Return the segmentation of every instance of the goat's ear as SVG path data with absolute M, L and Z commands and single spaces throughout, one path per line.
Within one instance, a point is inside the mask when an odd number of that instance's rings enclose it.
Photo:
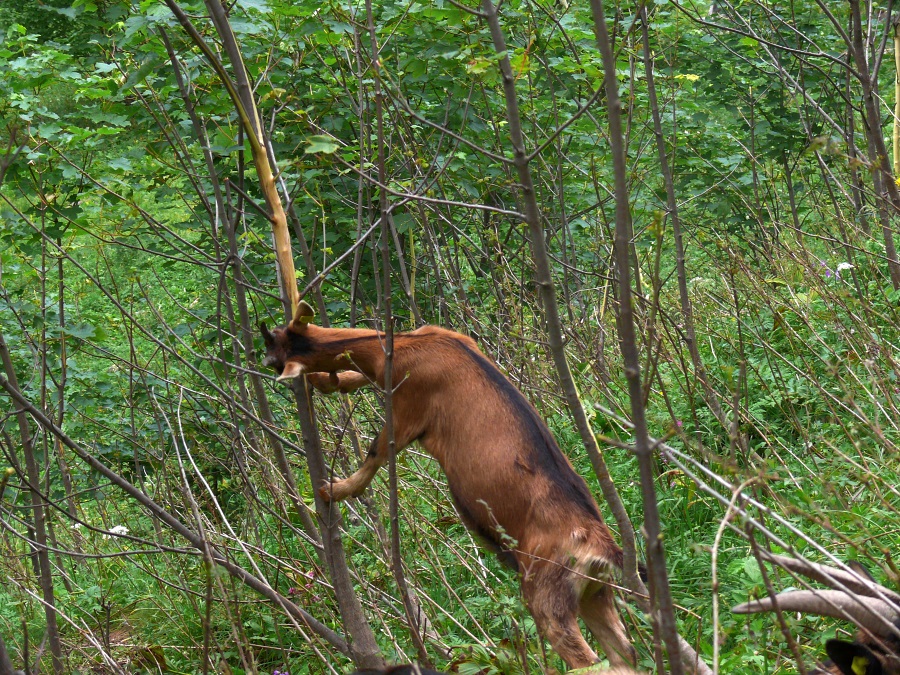
M 867 647 L 858 643 L 852 643 L 834 639 L 826 641 L 826 651 L 829 657 L 844 675 L 882 675 L 883 671 L 880 661 Z
M 296 309 L 290 327 L 297 331 L 305 331 L 306 325 L 310 323 L 315 313 L 312 307 L 306 302 L 306 301 L 300 300 Z
M 261 322 L 259 325 L 259 328 L 263 337 L 265 345 L 270 347 L 274 342 L 274 338 L 273 334 L 269 330 L 265 322 Z

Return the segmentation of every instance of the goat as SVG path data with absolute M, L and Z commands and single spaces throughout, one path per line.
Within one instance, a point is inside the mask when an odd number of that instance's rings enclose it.
M 473 339 L 436 326 L 424 326 L 412 332 L 394 335 L 393 369 L 396 385 L 392 394 L 393 430 L 397 451 L 417 440 L 438 462 L 447 477 L 450 492 L 463 523 L 519 575 L 523 597 L 539 631 L 571 669 L 597 664 L 598 658 L 581 634 L 577 620 L 580 615 L 613 665 L 635 664 L 635 654 L 617 611 L 611 585 L 592 577 L 603 576 L 622 566 L 623 554 L 604 522 L 584 480 L 574 470 L 533 406 L 479 349 Z M 324 328 L 310 323 L 313 309 L 302 301 L 290 324 L 272 331 L 260 325 L 266 348 L 265 366 L 273 367 L 282 381 L 308 373 L 310 383 L 323 392 L 349 392 L 371 383 L 384 388 L 384 335 L 374 330 Z M 339 501 L 362 493 L 389 456 L 387 431 L 381 430 L 361 467 L 350 477 L 321 486 L 320 493 L 325 501 Z
M 900 675 L 900 594 L 875 583 L 865 568 L 858 564 L 850 571 L 778 555 L 765 553 L 764 558 L 788 571 L 798 573 L 829 586 L 830 590 L 802 590 L 783 592 L 770 597 L 741 604 L 731 610 L 736 613 L 754 613 L 774 611 L 775 603 L 781 611 L 798 612 L 850 620 L 860 628 L 853 642 L 831 639 L 826 642 L 826 650 L 829 660 L 811 675 Z

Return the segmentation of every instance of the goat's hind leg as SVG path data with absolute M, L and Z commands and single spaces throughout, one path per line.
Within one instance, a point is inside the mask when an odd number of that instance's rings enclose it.
M 603 585 L 597 590 L 590 588 L 580 600 L 578 612 L 581 617 L 604 651 L 611 665 L 627 665 L 634 666 L 636 662 L 636 654 L 627 636 L 624 625 L 616 609 L 613 590 L 609 585 Z
M 522 591 L 527 606 L 535 621 L 539 634 L 550 643 L 553 649 L 565 662 L 569 669 L 584 668 L 595 664 L 600 660 L 584 639 L 577 621 L 578 603 L 573 586 L 570 581 L 568 571 L 561 567 L 546 565 L 537 570 L 532 567 L 526 574 L 522 582 Z

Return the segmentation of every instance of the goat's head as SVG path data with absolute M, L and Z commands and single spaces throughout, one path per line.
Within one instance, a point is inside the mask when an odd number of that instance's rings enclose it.
M 307 369 L 301 359 L 311 351 L 310 330 L 310 322 L 315 313 L 310 305 L 304 301 L 300 301 L 294 314 L 292 321 L 284 327 L 277 327 L 270 331 L 264 322 L 259 325 L 264 341 L 266 349 L 266 355 L 262 362 L 264 366 L 273 368 L 277 374 L 277 381 L 285 380 L 297 377 Z
M 838 618 L 851 621 L 860 628 L 855 640 L 851 642 L 834 639 L 826 641 L 826 651 L 831 661 L 815 672 L 824 675 L 900 675 L 900 594 L 877 584 L 861 566 L 845 570 L 778 555 L 765 554 L 764 559 L 788 571 L 798 573 L 829 586 L 828 590 L 802 590 L 779 593 L 774 596 L 738 605 L 731 610 L 736 613 L 754 613 L 774 611 L 776 605 L 782 611 Z

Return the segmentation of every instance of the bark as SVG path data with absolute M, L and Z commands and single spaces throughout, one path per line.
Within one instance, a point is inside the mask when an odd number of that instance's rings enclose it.
M 644 526 L 646 537 L 652 602 L 673 675 L 684 673 L 673 605 L 668 582 L 661 527 L 656 497 L 652 464 L 652 453 L 642 400 L 640 363 L 633 313 L 629 255 L 633 234 L 627 184 L 626 154 L 621 124 L 621 102 L 619 97 L 615 58 L 607 30 L 603 0 L 591 0 L 594 28 L 604 67 L 604 84 L 607 98 L 610 147 L 613 161 L 615 201 L 615 259 L 618 276 L 618 299 L 617 324 L 631 406 L 631 413 L 635 436 L 635 452 L 638 458 L 644 510 Z
M 231 60 L 235 80 L 234 84 L 215 54 L 203 39 L 184 12 L 174 0 L 165 0 L 167 5 L 194 42 L 203 53 L 216 71 L 231 97 L 251 147 L 251 152 L 272 225 L 282 296 L 287 314 L 291 317 L 300 299 L 296 283 L 296 274 L 291 251 L 290 238 L 285 212 L 276 188 L 274 176 L 266 152 L 263 131 L 253 97 L 251 88 L 236 39 L 230 27 L 222 4 L 216 0 L 206 0 L 207 9 Z
M 50 646 L 53 670 L 56 675 L 61 675 L 65 672 L 61 644 L 58 627 L 51 567 L 47 544 L 46 517 L 43 500 L 40 493 L 40 473 L 34 452 L 33 439 L 26 411 L 20 406 L 16 414 L 19 429 L 22 452 L 24 456 L 33 513 L 34 534 L 40 586 L 47 626 L 47 636 Z M 10 386 L 18 390 L 17 378 L 4 336 L 0 333 L 0 355 L 6 376 Z
M 14 670 L 14 669 L 5 644 L 1 635 L 0 638 L 0 675 L 24 675 L 24 671 L 20 670 Z
M 642 7 L 641 12 L 644 61 L 648 92 L 648 97 L 652 115 L 660 168 L 663 176 L 667 201 L 667 212 L 672 221 L 673 235 L 676 251 L 676 265 L 680 304 L 684 323 L 684 340 L 688 348 L 695 374 L 703 389 L 707 405 L 726 432 L 730 429 L 730 424 L 722 408 L 699 353 L 695 330 L 692 303 L 688 292 L 685 253 L 680 219 L 675 194 L 673 177 L 662 129 L 661 118 L 655 86 L 654 68 L 650 51 L 646 7 Z
M 895 95 L 894 112 L 893 135 L 893 167 L 894 175 L 900 175 L 900 16 L 893 17 L 894 27 L 894 33 L 893 37 L 895 61 Z
M 384 409 L 385 421 L 384 432 L 387 436 L 389 452 L 389 489 L 390 493 L 389 516 L 391 527 L 391 567 L 403 604 L 410 636 L 417 651 L 419 661 L 426 666 L 432 666 L 423 642 L 424 626 L 420 625 L 421 607 L 413 601 L 404 573 L 400 542 L 399 505 L 396 459 L 397 450 L 394 434 L 392 399 L 393 386 L 392 369 L 393 357 L 392 268 L 390 252 L 390 243 L 396 236 L 388 206 L 387 192 L 382 187 L 379 191 L 379 205 L 381 224 L 380 251 L 383 277 L 384 355 Z M 370 42 L 377 145 L 377 166 L 379 185 L 387 185 L 383 96 L 377 37 L 374 22 L 371 0 L 366 0 L 367 26 Z M 413 301 L 412 294 L 407 293 L 417 324 L 422 322 Z M 399 242 L 395 240 L 398 257 L 402 260 L 402 252 Z
M 635 602 L 646 612 L 649 606 L 639 598 L 648 592 L 638 575 L 634 529 L 611 477 L 587 418 L 566 358 L 556 297 L 540 214 L 522 129 L 514 77 L 497 11 L 491 0 L 481 0 L 482 16 L 488 23 L 495 51 L 503 57 L 498 59 L 502 77 L 514 163 L 519 183 L 519 190 L 535 263 L 535 282 L 544 307 L 550 348 L 566 399 L 607 502 L 619 527 L 624 553 L 624 582 L 634 594 Z M 681 674 L 681 662 L 675 657 L 680 654 L 688 668 L 705 675 L 711 672 L 694 651 L 674 630 L 674 616 L 669 598 L 670 633 L 665 636 L 673 662 L 673 672 Z M 637 376 L 637 401 L 639 416 L 646 448 L 644 464 L 649 465 L 649 446 L 640 400 L 639 364 L 635 360 L 634 371 Z M 666 581 L 663 591 L 668 592 L 664 561 L 661 557 L 661 540 L 654 541 L 655 557 L 648 562 L 658 562 L 656 574 Z M 621 167 L 620 178 L 624 185 L 624 152 L 621 147 L 622 140 L 620 119 L 616 116 Z M 613 63 L 613 78 L 607 77 L 607 97 L 618 105 Z M 628 265 L 629 235 L 625 246 L 616 249 L 625 255 L 626 280 L 630 279 Z M 630 228 L 626 189 L 624 202 L 617 201 L 617 210 L 623 210 Z M 649 504 L 645 500 L 645 509 L 649 507 L 656 513 L 655 494 Z M 627 292 L 624 302 L 630 300 L 630 286 L 626 285 Z M 610 86 L 615 97 L 610 97 Z M 651 474 L 649 486 L 653 487 Z
M 259 369 L 253 346 L 253 336 L 247 302 L 241 259 L 238 252 L 234 221 L 226 217 L 225 228 L 235 285 L 235 300 L 238 308 L 241 336 L 240 342 L 244 353 L 244 358 L 250 371 L 249 376 L 260 418 L 267 424 L 275 428 L 275 422 L 261 377 L 256 374 Z M 169 56 L 180 92 L 196 135 L 202 146 L 207 169 L 213 188 L 218 213 L 225 215 L 225 202 L 219 182 L 205 127 L 197 115 L 187 88 L 183 80 L 178 62 L 165 31 L 160 31 Z M 319 535 L 308 508 L 301 498 L 282 443 L 276 437 L 269 435 L 270 443 L 275 460 L 285 482 L 289 498 L 303 526 L 304 531 L 316 545 L 317 551 L 321 557 L 322 551 Z M 247 408 L 246 398 L 242 379 L 241 384 L 242 400 Z
M 318 491 L 314 489 L 315 501 L 330 578 L 349 640 L 350 656 L 358 668 L 381 668 L 384 664 L 374 634 L 364 615 L 358 598 L 355 593 L 347 564 L 341 536 L 342 521 L 338 504 L 325 504 Z M 314 416 L 311 393 L 305 377 L 298 377 L 293 380 L 293 386 L 307 458 L 311 483 L 314 487 L 325 484 L 329 478 L 328 470 L 322 453 L 321 442 Z
M 292 318 L 299 299 L 286 215 L 276 185 L 272 167 L 266 149 L 266 142 L 239 47 L 221 3 L 216 0 L 206 0 L 206 6 L 230 59 L 235 81 L 233 85 L 221 64 L 174 0 L 165 1 L 194 41 L 213 65 L 229 92 L 251 145 L 251 151 L 272 226 L 281 286 L 281 295 L 288 321 Z M 349 648 L 355 664 L 360 667 L 377 667 L 383 664 L 374 634 L 365 617 L 360 603 L 355 593 L 343 549 L 340 532 L 340 518 L 334 518 L 314 488 L 324 547 L 333 586 L 344 624 L 350 638 Z M 321 444 L 304 378 L 299 378 L 293 385 L 313 488 L 325 481 L 326 473 Z M 285 462 L 281 470 L 290 476 L 290 468 Z
M 895 290 L 900 289 L 900 263 L 894 241 L 891 223 L 891 216 L 896 217 L 900 214 L 900 192 L 894 178 L 882 131 L 874 80 L 869 70 L 862 38 L 862 25 L 859 0 L 851 0 L 852 38 L 847 45 L 854 61 L 862 91 L 867 136 L 870 146 L 870 160 L 874 173 L 876 198 L 882 206 L 882 229 L 885 245 L 885 253 L 892 285 Z M 891 213 L 887 213 L 889 205 Z

